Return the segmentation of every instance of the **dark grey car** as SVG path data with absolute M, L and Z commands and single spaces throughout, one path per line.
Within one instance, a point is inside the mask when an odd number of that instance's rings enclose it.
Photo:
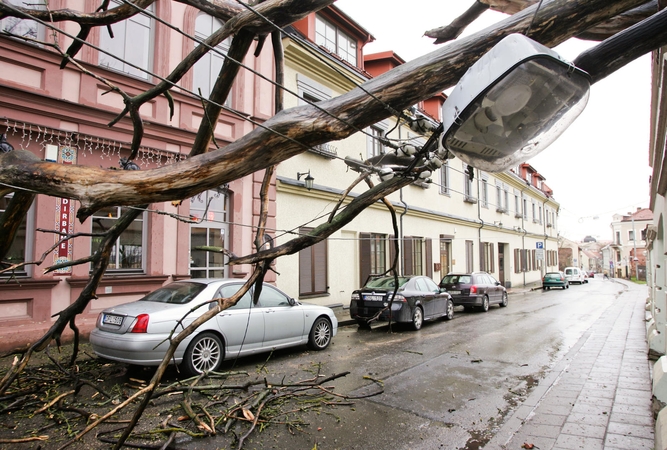
M 454 314 L 454 306 L 449 294 L 441 292 L 436 283 L 427 276 L 404 276 L 398 277 L 398 288 L 390 309 L 390 302 L 396 287 L 395 277 L 389 276 L 372 278 L 363 288 L 352 293 L 350 307 L 350 315 L 361 325 L 368 325 L 370 320 L 388 321 L 390 317 L 393 322 L 410 323 L 413 329 L 420 330 L 424 320 L 433 320 L 442 316 L 448 320 L 452 319 Z
M 465 274 L 457 273 L 451 273 L 446 275 L 440 282 L 440 288 L 450 294 L 455 305 L 463 305 L 465 309 L 470 309 L 476 307 L 486 312 L 491 304 L 498 304 L 502 307 L 508 306 L 508 298 L 506 290 L 504 286 L 489 274 L 485 272 L 474 272 Z

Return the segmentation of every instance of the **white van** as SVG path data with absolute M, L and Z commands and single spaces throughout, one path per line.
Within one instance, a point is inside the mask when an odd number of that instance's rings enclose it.
M 565 277 L 570 284 L 575 283 L 582 284 L 588 282 L 587 277 L 582 269 L 575 267 L 566 267 L 564 271 Z

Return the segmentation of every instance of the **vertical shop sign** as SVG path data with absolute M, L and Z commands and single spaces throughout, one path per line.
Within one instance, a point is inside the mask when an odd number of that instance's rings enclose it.
M 55 207 L 56 223 L 55 229 L 62 234 L 56 235 L 56 242 L 63 237 L 63 234 L 72 234 L 74 231 L 74 220 L 72 220 L 75 214 L 73 200 L 65 198 L 57 198 Z M 73 260 L 73 246 L 71 240 L 61 241 L 56 250 L 54 256 L 54 263 L 57 264 Z M 75 147 L 69 146 L 60 146 L 58 153 L 58 162 L 62 164 L 66 164 L 70 165 L 75 164 L 77 155 Z M 72 267 L 65 267 L 55 271 L 55 275 L 67 275 L 72 273 Z

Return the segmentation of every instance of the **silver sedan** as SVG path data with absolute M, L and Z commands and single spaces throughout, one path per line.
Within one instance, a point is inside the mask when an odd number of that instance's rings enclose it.
M 223 360 L 281 348 L 307 344 L 314 350 L 324 350 L 337 332 L 337 320 L 332 310 L 327 307 L 300 303 L 269 284 L 264 284 L 257 305 L 252 302 L 252 289 L 234 306 L 225 310 L 201 326 L 178 346 L 173 359 L 186 373 L 193 374 L 218 370 Z M 174 336 L 216 303 L 208 304 L 211 299 L 222 297 L 227 298 L 237 292 L 244 283 L 240 279 L 193 279 L 175 282 L 154 291 L 139 300 L 106 309 L 98 317 L 95 329 L 91 332 L 90 339 L 94 352 L 100 357 L 135 365 L 156 366 L 160 364 L 169 345 L 169 337 L 173 330 Z

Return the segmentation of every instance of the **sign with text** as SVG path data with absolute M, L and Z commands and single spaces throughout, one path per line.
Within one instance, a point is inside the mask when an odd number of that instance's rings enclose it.
M 57 242 L 65 236 L 74 232 L 74 222 L 73 218 L 75 214 L 73 200 L 65 198 L 56 198 L 55 213 L 56 218 L 55 229 L 61 234 L 57 234 L 55 238 Z M 59 244 L 54 253 L 54 263 L 56 264 L 71 261 L 73 257 L 72 254 L 73 250 L 71 240 L 63 240 Z M 58 163 L 69 165 L 76 163 L 77 150 L 73 147 L 67 146 L 60 146 L 58 153 Z M 72 266 L 55 270 L 53 275 L 68 275 L 72 273 Z

